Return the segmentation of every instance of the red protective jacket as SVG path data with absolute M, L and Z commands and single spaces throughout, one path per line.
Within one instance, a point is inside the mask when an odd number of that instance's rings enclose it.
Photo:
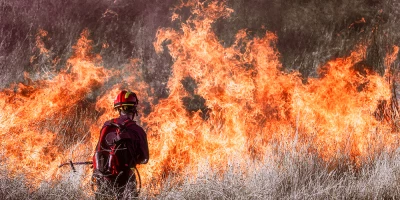
M 129 151 L 133 158 L 129 161 L 130 165 L 129 167 L 133 167 L 137 164 L 144 164 L 148 162 L 149 158 L 149 151 L 148 147 L 147 136 L 144 130 L 133 121 L 125 115 L 121 115 L 120 117 L 105 122 L 102 128 L 100 135 L 100 139 L 96 147 L 96 151 L 101 150 L 101 146 L 107 146 L 107 142 L 109 143 L 111 142 L 107 140 L 112 140 L 116 142 L 124 140 L 127 145 Z M 125 126 L 125 130 L 121 134 L 117 136 L 109 136 L 109 133 L 116 132 L 117 127 L 111 125 L 113 123 Z M 96 157 L 93 157 L 94 162 Z

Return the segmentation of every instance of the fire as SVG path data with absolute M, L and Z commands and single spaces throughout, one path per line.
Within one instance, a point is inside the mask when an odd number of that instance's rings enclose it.
M 5 152 L 5 160 L 8 164 L 13 172 L 25 174 L 29 179 L 47 180 L 54 177 L 57 168 L 56 166 L 62 162 L 72 144 L 58 144 L 63 142 L 68 141 L 67 137 L 77 137 L 75 133 L 81 137 L 88 133 L 72 131 L 84 130 L 88 123 L 89 119 L 85 119 L 77 111 L 83 112 L 90 95 L 95 92 L 104 82 L 107 78 L 108 71 L 93 62 L 93 57 L 89 54 L 91 46 L 90 42 L 87 38 L 89 33 L 86 29 L 82 34 L 75 48 L 75 55 L 69 59 L 67 69 L 66 69 L 50 80 L 46 80 L 30 81 L 27 76 L 28 84 L 21 83 L 1 92 L 0 94 L 1 120 L 2 133 L 0 136 L 1 142 Z M 83 126 L 75 129 L 71 123 L 76 123 L 76 126 Z M 72 120 L 83 120 L 77 122 Z
M 206 162 L 216 169 L 223 171 L 230 159 L 237 159 L 239 163 L 242 158 L 259 159 L 268 154 L 272 143 L 296 140 L 298 146 L 307 146 L 311 154 L 315 153 L 329 162 L 345 154 L 358 163 L 371 154 L 384 148 L 393 149 L 398 139 L 398 132 L 392 130 L 389 122 L 379 117 L 379 106 L 391 101 L 391 88 L 386 76 L 381 76 L 364 68 L 361 63 L 365 58 L 366 46 L 359 46 L 347 57 L 332 60 L 320 67 L 320 78 L 309 78 L 308 83 L 302 83 L 298 73 L 284 72 L 275 44 L 279 37 L 268 31 L 262 38 L 250 38 L 243 29 L 236 34 L 236 40 L 231 47 L 224 47 L 212 30 L 212 23 L 221 18 L 227 18 L 233 11 L 225 6 L 223 0 L 206 4 L 195 1 L 189 1 L 174 9 L 190 7 L 193 15 L 186 21 L 182 23 L 179 31 L 169 28 L 159 29 L 154 46 L 158 52 L 162 51 L 165 41 L 169 41 L 167 47 L 173 59 L 172 74 L 168 83 L 170 95 L 153 106 L 149 115 L 139 117 L 138 122 L 147 130 L 150 152 L 150 163 L 139 168 L 144 184 L 157 182 L 169 175 L 178 175 Z M 111 106 L 113 99 L 121 88 L 132 90 L 138 94 L 140 102 L 152 102 L 151 89 L 145 82 L 138 67 L 140 60 L 134 59 L 121 70 L 108 70 L 101 66 L 101 57 L 92 53 L 89 31 L 85 29 L 74 48 L 74 53 L 65 69 L 51 79 L 31 81 L 27 76 L 27 83 L 21 83 L 0 92 L 0 126 L 3 130 L 0 139 L 5 151 L 6 162 L 13 173 L 25 173 L 30 179 L 41 180 L 53 179 L 58 172 L 56 166 L 66 161 L 65 155 L 74 150 L 83 159 L 90 159 L 103 122 L 117 116 Z M 387 67 L 394 62 L 398 47 L 386 60 Z M 49 53 L 42 42 L 37 43 L 42 53 Z M 171 18 L 177 21 L 180 17 L 177 11 Z M 117 83 L 107 82 L 111 78 L 121 80 Z M 40 32 L 40 37 L 46 37 L 48 33 Z
M 398 133 L 392 131 L 389 125 L 375 116 L 380 103 L 390 101 L 391 93 L 389 84 L 384 78 L 373 72 L 364 69 L 360 63 L 365 59 L 366 47 L 362 46 L 356 48 L 348 57 L 335 59 L 320 67 L 320 78 L 310 78 L 307 84 L 303 84 L 297 73 L 284 73 L 275 46 L 277 36 L 268 32 L 261 38 L 250 39 L 243 30 L 236 35 L 236 42 L 230 48 L 223 47 L 210 26 L 216 19 L 229 16 L 232 10 L 225 8 L 222 2 L 214 2 L 207 5 L 190 0 L 185 6 L 192 6 L 193 16 L 183 23 L 180 31 L 169 28 L 160 29 L 154 44 L 156 49 L 161 51 L 164 41 L 168 41 L 168 49 L 174 60 L 173 73 L 168 83 L 171 95 L 156 105 L 153 112 L 143 120 L 147 123 L 151 145 L 152 164 L 146 167 L 149 176 L 161 176 L 178 173 L 190 166 L 196 166 L 206 161 L 217 169 L 223 168 L 229 159 L 246 157 L 261 158 L 266 155 L 270 142 L 298 139 L 298 145 L 307 146 L 311 152 L 315 152 L 326 160 L 333 160 L 342 156 L 350 156 L 352 160 L 358 163 L 370 154 L 384 146 L 390 148 L 397 143 Z M 184 100 L 201 103 L 197 110 L 189 111 Z M 187 86 L 184 80 L 190 80 L 195 85 L 194 89 Z M 179 19 L 179 14 L 174 14 L 172 19 Z M 388 58 L 390 64 L 393 59 Z
M 336 155 L 336 151 L 348 152 L 352 157 L 365 156 L 369 153 L 373 153 L 369 149 L 376 142 L 373 138 L 381 134 L 386 134 L 373 130 L 381 124 L 373 115 L 380 101 L 385 100 L 389 100 L 391 95 L 389 84 L 385 81 L 383 77 L 367 71 L 366 74 L 362 74 L 354 69 L 355 65 L 360 62 L 365 54 L 365 48 L 362 47 L 355 51 L 348 57 L 344 59 L 337 59 L 327 64 L 328 71 L 323 78 L 311 80 L 305 91 L 298 93 L 299 97 L 296 101 L 297 113 L 304 119 L 308 119 L 302 123 L 305 129 L 305 133 L 309 133 L 316 132 L 316 137 L 314 141 L 319 152 L 326 158 L 330 158 Z

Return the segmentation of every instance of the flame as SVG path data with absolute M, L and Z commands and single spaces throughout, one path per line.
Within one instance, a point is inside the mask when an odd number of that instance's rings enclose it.
M 77 117 L 73 118 L 77 111 L 84 111 L 85 104 L 89 96 L 101 86 L 107 78 L 107 70 L 93 62 L 93 57 L 90 53 L 91 41 L 87 39 L 89 32 L 85 29 L 75 47 L 75 54 L 68 60 L 68 68 L 62 71 L 51 80 L 44 80 L 32 81 L 27 77 L 28 84 L 20 83 L 12 87 L 13 89 L 6 89 L 0 93 L 0 99 L 4 100 L 0 102 L 1 112 L 1 122 L 0 126 L 3 130 L 0 136 L 1 142 L 5 152 L 5 160 L 8 164 L 13 172 L 24 173 L 29 179 L 47 180 L 54 177 L 58 165 L 63 161 L 65 154 L 69 149 L 68 145 L 62 148 L 57 144 L 59 139 L 69 137 L 77 137 L 73 134 L 79 134 L 83 135 L 86 133 L 79 133 L 71 132 L 73 128 L 69 123 L 77 123 L 77 126 L 85 126 L 88 122 L 82 117 L 82 122 L 75 122 L 72 120 L 81 120 Z
M 320 78 L 309 78 L 308 84 L 303 84 L 298 73 L 287 73 L 283 71 L 275 45 L 278 36 L 268 32 L 261 38 L 249 39 L 244 29 L 237 33 L 235 43 L 230 47 L 223 47 L 210 26 L 216 19 L 229 16 L 232 10 L 226 8 L 223 2 L 201 3 L 193 0 L 177 8 L 191 7 L 193 16 L 183 23 L 179 31 L 169 28 L 160 29 L 157 34 L 157 39 L 154 43 L 156 50 L 161 51 L 166 40 L 169 52 L 175 61 L 172 67 L 172 74 L 168 83 L 171 95 L 156 105 L 153 112 L 145 119 L 150 137 L 152 162 L 147 166 L 146 177 L 164 177 L 169 174 L 178 174 L 188 168 L 199 165 L 203 162 L 209 162 L 215 169 L 222 169 L 230 158 L 241 158 L 245 157 L 262 158 L 269 150 L 269 144 L 275 141 L 298 140 L 298 146 L 307 146 L 311 152 L 315 152 L 325 160 L 333 160 L 344 155 L 349 155 L 354 162 L 359 163 L 370 154 L 384 147 L 392 150 L 398 139 L 398 133 L 391 130 L 390 126 L 375 116 L 379 103 L 390 100 L 391 94 L 389 83 L 384 78 L 373 72 L 357 66 L 365 59 L 366 47 L 362 46 L 356 48 L 348 57 L 335 59 L 320 67 Z M 185 104 L 187 100 L 201 105 L 191 111 Z M 173 13 L 173 20 L 180 19 L 179 14 Z M 394 62 L 393 56 L 388 56 L 388 62 Z M 186 86 L 187 80 L 196 86 Z
M 328 162 L 345 154 L 358 164 L 369 155 L 384 148 L 393 149 L 398 141 L 398 132 L 392 130 L 388 121 L 379 117 L 379 106 L 391 100 L 391 87 L 386 78 L 362 67 L 366 52 L 366 46 L 359 46 L 347 57 L 334 59 L 321 66 L 319 78 L 309 78 L 308 83 L 303 84 L 298 73 L 285 72 L 279 60 L 279 53 L 275 47 L 278 37 L 268 31 L 262 38 L 250 38 L 243 29 L 237 33 L 232 47 L 224 47 L 213 31 L 212 25 L 218 18 L 227 18 L 234 11 L 226 7 L 224 1 L 202 3 L 191 0 L 175 8 L 176 11 L 185 7 L 191 8 L 192 16 L 181 24 L 181 29 L 163 28 L 158 30 L 154 48 L 161 53 L 166 40 L 168 50 L 174 61 L 172 72 L 168 82 L 169 96 L 151 107 L 151 114 L 139 116 L 138 123 L 147 130 L 150 152 L 150 163 L 139 167 L 144 184 L 158 183 L 168 175 L 179 175 L 204 163 L 208 163 L 215 169 L 224 171 L 229 159 L 236 158 L 240 163 L 241 158 L 259 159 L 271 152 L 271 144 L 278 142 L 296 141 L 299 147 L 304 146 Z M 36 180 L 50 180 L 59 172 L 55 166 L 65 161 L 67 152 L 76 152 L 79 158 L 90 159 L 97 141 L 102 123 L 117 115 L 112 108 L 113 99 L 122 88 L 132 90 L 138 94 L 140 102 L 154 102 L 152 89 L 145 83 L 139 67 L 141 61 L 135 58 L 120 70 L 108 70 L 101 66 L 101 57 L 93 53 L 88 30 L 84 30 L 74 48 L 74 55 L 69 59 L 66 68 L 50 79 L 32 81 L 27 74 L 27 83 L 20 83 L 0 92 L 0 126 L 3 130 L 0 137 L 7 163 L 12 172 L 26 174 L 28 178 Z M 41 53 L 50 53 L 40 38 L 48 36 L 46 32 L 39 32 L 37 45 Z M 399 50 L 396 46 L 394 52 L 386 57 L 386 65 L 391 66 Z M 181 20 L 179 12 L 173 12 L 172 20 Z

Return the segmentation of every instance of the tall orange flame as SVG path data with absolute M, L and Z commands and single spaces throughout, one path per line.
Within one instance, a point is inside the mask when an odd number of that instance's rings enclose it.
M 91 41 L 87 39 L 89 32 L 86 30 L 82 32 L 81 37 L 74 48 L 75 52 L 74 56 L 70 58 L 67 69 L 61 72 L 51 80 L 29 81 L 30 85 L 20 83 L 12 89 L 3 90 L 0 94 L 0 99 L 4 100 L 0 102 L 1 112 L 1 124 L 2 132 L 0 139 L 5 152 L 6 161 L 9 165 L 12 171 L 26 174 L 28 178 L 32 178 L 45 180 L 51 178 L 54 174 L 64 155 L 63 151 L 56 147 L 57 140 L 64 136 L 60 135 L 61 132 L 66 132 L 64 127 L 68 127 L 68 123 L 75 123 L 68 120 L 79 104 L 83 104 L 88 95 L 100 87 L 107 78 L 107 71 L 93 62 L 90 53 Z M 75 137 L 73 134 L 66 137 Z M 84 135 L 84 133 L 72 133 Z M 65 149 L 69 149 L 68 145 Z
M 373 72 L 357 67 L 365 57 L 366 47 L 360 46 L 350 56 L 334 60 L 321 67 L 321 78 L 310 78 L 307 84 L 302 84 L 298 73 L 283 73 L 278 53 L 274 45 L 277 39 L 275 35 L 267 32 L 263 38 L 250 39 L 242 29 L 236 36 L 236 42 L 230 47 L 224 49 L 210 26 L 217 18 L 230 16 L 231 10 L 225 8 L 224 3 L 218 2 L 203 4 L 196 1 L 189 1 L 185 6 L 192 6 L 192 17 L 182 24 L 181 30 L 177 31 L 170 28 L 160 29 L 157 35 L 157 40 L 154 44 L 157 50 L 161 52 L 164 41 L 169 41 L 167 47 L 174 60 L 173 73 L 168 83 L 171 95 L 156 105 L 153 112 L 143 120 L 147 123 L 150 137 L 152 161 L 146 168 L 148 177 L 162 177 L 168 174 L 178 173 L 190 166 L 196 166 L 202 162 L 207 161 L 216 168 L 223 168 L 229 158 L 260 157 L 266 154 L 272 141 L 298 140 L 300 145 L 307 146 L 327 161 L 342 155 L 348 155 L 357 163 L 364 157 L 382 147 L 381 141 L 388 148 L 397 143 L 398 133 L 394 132 L 374 115 L 382 101 L 390 101 L 390 86 L 384 78 Z M 200 104 L 196 111 L 188 111 L 185 100 Z M 185 80 L 191 80 L 196 87 L 192 88 L 185 85 Z M 175 13 L 173 19 L 179 19 L 179 15 Z
M 169 28 L 159 29 L 154 46 L 159 53 L 167 40 L 167 47 L 174 61 L 168 85 L 170 95 L 156 104 L 149 115 L 140 117 L 138 123 L 143 125 L 148 134 L 151 161 L 140 168 L 144 183 L 157 182 L 169 175 L 178 175 L 206 162 L 216 169 L 223 170 L 228 160 L 234 158 L 239 161 L 247 157 L 254 159 L 261 158 L 269 153 L 271 144 L 275 142 L 297 141 L 298 146 L 307 146 L 310 151 L 329 161 L 343 155 L 349 156 L 358 163 L 370 154 L 383 148 L 393 149 L 398 140 L 398 132 L 392 130 L 389 123 L 379 117 L 379 105 L 391 101 L 390 84 L 383 77 L 362 67 L 366 50 L 364 46 L 357 47 L 349 56 L 333 60 L 320 67 L 320 78 L 309 78 L 308 83 L 303 85 L 298 73 L 284 73 L 275 45 L 278 36 L 268 32 L 261 38 L 250 38 L 244 29 L 238 32 L 234 44 L 230 47 L 224 47 L 213 31 L 212 24 L 219 18 L 227 18 L 233 11 L 225 6 L 225 1 L 202 3 L 190 0 L 174 9 L 190 7 L 193 15 L 186 21 L 182 23 L 180 31 Z M 10 168 L 13 172 L 26 174 L 30 178 L 49 179 L 54 177 L 58 164 L 65 161 L 64 154 L 73 149 L 91 152 L 85 155 L 88 160 L 97 141 L 102 123 L 115 116 L 111 104 L 119 89 L 124 88 L 137 92 L 140 98 L 151 102 L 150 90 L 137 67 L 138 60 L 133 60 L 120 71 L 104 69 L 101 65 L 101 57 L 91 53 L 91 41 L 86 29 L 74 47 L 74 55 L 69 59 L 67 68 L 50 80 L 29 81 L 29 85 L 22 83 L 0 92 L 0 126 L 3 130 L 0 137 Z M 110 86 L 108 80 L 111 76 L 122 81 Z M 77 121 L 83 127 L 78 131 L 70 126 Z M 66 138 L 73 136 L 83 142 L 76 144 Z M 387 57 L 387 67 L 394 61 L 393 55 Z M 180 15 L 174 12 L 172 20 L 180 20 Z M 77 116 L 86 111 L 90 116 Z

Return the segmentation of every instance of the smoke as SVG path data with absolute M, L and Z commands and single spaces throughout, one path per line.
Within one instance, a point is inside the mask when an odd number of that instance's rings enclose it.
M 225 8 L 222 1 L 162 1 L 94 0 L 66 2 L 43 0 L 13 2 L 2 0 L 0 4 L 0 25 L 1 33 L 0 54 L 1 86 L 8 101 L 21 103 L 9 106 L 4 103 L 4 110 L 11 113 L 17 105 L 19 109 L 15 116 L 29 122 L 23 105 L 30 101 L 30 111 L 46 116 L 47 106 L 36 108 L 42 99 L 30 100 L 31 95 L 39 94 L 44 98 L 60 86 L 53 98 L 43 102 L 59 103 L 46 119 L 39 121 L 49 127 L 56 122 L 58 129 L 47 128 L 45 134 L 53 135 L 44 143 L 58 147 L 49 155 L 53 163 L 60 162 L 59 152 L 83 148 L 95 140 L 101 123 L 110 118 L 110 103 L 120 88 L 131 88 L 136 91 L 140 91 L 143 116 L 153 142 L 152 150 L 154 161 L 145 173 L 148 180 L 153 174 L 160 179 L 170 172 L 179 173 L 196 158 L 226 149 L 218 155 L 227 157 L 238 150 L 258 156 L 264 152 L 268 142 L 279 137 L 276 132 L 290 130 L 280 124 L 269 125 L 286 120 L 283 125 L 290 126 L 298 122 L 291 104 L 296 100 L 298 111 L 315 124 L 323 121 L 328 127 L 300 127 L 305 133 L 322 132 L 322 136 L 317 137 L 316 151 L 323 152 L 326 143 L 335 143 L 358 154 L 367 149 L 367 141 L 362 138 L 363 130 L 370 131 L 371 120 L 374 125 L 380 122 L 368 113 L 376 108 L 376 103 L 389 93 L 382 76 L 386 74 L 398 75 L 398 62 L 393 58 L 389 68 L 385 64 L 385 55 L 393 53 L 398 37 L 391 29 L 396 27 L 397 18 L 394 1 L 384 2 L 367 0 L 322 2 L 317 0 L 301 1 L 228 1 Z M 336 124 L 342 124 L 342 132 L 365 125 L 365 129 L 354 131 L 361 140 L 348 144 L 335 128 Z M 68 95 L 69 100 L 66 105 L 60 95 L 69 92 L 70 85 L 65 83 L 66 78 L 78 88 Z M 337 84 L 339 78 L 331 72 L 349 75 L 349 80 Z M 201 72 L 203 61 L 215 69 Z M 203 145 L 198 152 L 188 148 L 197 145 L 200 139 Z M 65 113 L 61 119 L 53 121 L 47 119 L 61 113 Z M 17 125 L 11 125 L 10 131 L 33 131 L 22 128 L 14 129 Z M 333 71 L 319 72 L 320 66 L 331 67 Z M 332 105 L 329 101 L 343 98 L 342 104 Z M 214 77 L 210 85 L 201 79 Z M 80 72 L 78 68 L 95 71 L 90 73 Z M 346 95 L 339 95 L 345 88 L 350 90 Z M 319 95 L 337 91 L 335 96 Z M 83 143 L 72 147 L 77 138 Z M 335 153 L 332 146 L 326 158 Z M 324 90 L 317 87 L 322 84 L 329 85 Z M 212 157 L 211 162 L 219 162 L 220 158 Z M 34 122 L 29 123 L 33 127 L 41 126 Z M 339 114 L 350 118 L 346 121 Z M 367 92 L 375 92 L 372 98 Z M 5 111 L 0 117 L 7 118 Z M 349 108 L 357 109 L 350 113 Z M 371 103 L 366 106 L 360 102 Z M 338 58 L 335 62 L 326 62 Z M 84 40 L 82 48 L 79 43 Z M 39 120 L 40 115 L 34 114 Z
M 140 58 L 144 79 L 153 87 L 153 95 L 159 98 L 164 98 L 168 96 L 168 90 L 165 85 L 170 75 L 173 62 L 167 51 L 160 55 L 155 53 L 153 45 L 158 28 L 163 27 L 173 27 L 179 29 L 179 23 L 186 20 L 184 16 L 190 17 L 189 8 L 180 8 L 181 19 L 171 22 L 171 9 L 181 2 L 170 0 L 161 2 L 153 0 L 147 1 L 139 0 L 131 1 L 119 0 L 115 1 L 107 0 L 96 0 L 57 2 L 46 0 L 24 1 L 9 1 L 1 0 L 0 5 L 1 15 L 0 19 L 1 39 L 0 54 L 1 88 L 7 87 L 11 83 L 23 81 L 23 71 L 36 73 L 50 64 L 57 70 L 64 68 L 67 60 L 72 52 L 71 47 L 77 40 L 82 30 L 86 28 L 91 32 L 91 37 L 94 41 L 94 51 L 102 56 L 105 68 L 119 68 L 133 58 Z M 396 23 L 398 20 L 397 1 L 358 0 L 354 1 L 319 1 L 315 0 L 299 1 L 268 1 L 246 0 L 236 1 L 227 1 L 227 6 L 234 10 L 231 17 L 218 19 L 212 26 L 220 41 L 225 47 L 231 46 L 234 40 L 234 35 L 240 30 L 245 29 L 248 34 L 260 37 L 268 30 L 277 34 L 278 38 L 277 46 L 280 53 L 280 58 L 285 70 L 299 70 L 305 82 L 308 76 L 318 76 L 316 70 L 318 66 L 330 59 L 346 55 L 358 43 L 372 43 L 369 48 L 367 62 L 382 74 L 383 70 L 382 59 L 389 49 L 399 42 Z M 44 46 L 51 51 L 47 58 L 31 58 L 40 56 L 35 47 L 37 31 L 41 29 L 48 32 L 48 37 L 44 42 Z

